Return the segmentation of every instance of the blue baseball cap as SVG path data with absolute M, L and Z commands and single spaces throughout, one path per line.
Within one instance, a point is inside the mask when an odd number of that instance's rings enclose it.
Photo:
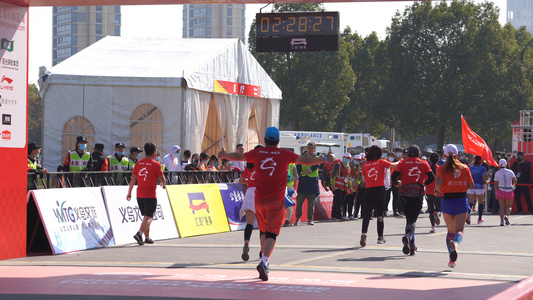
M 280 135 L 279 130 L 275 127 L 270 127 L 266 129 L 265 135 L 265 139 L 269 140 L 270 141 L 277 141 L 280 139 Z

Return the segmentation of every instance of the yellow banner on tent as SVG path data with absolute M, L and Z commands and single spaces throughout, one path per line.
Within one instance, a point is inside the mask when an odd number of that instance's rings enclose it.
M 230 230 L 226 214 L 218 184 L 195 184 L 191 185 L 170 185 L 165 188 L 167 192 L 178 229 L 180 237 L 184 237 L 216 233 L 226 232 Z

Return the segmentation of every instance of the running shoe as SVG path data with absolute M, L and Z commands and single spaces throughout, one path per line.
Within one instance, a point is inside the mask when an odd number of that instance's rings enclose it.
M 350 219 L 346 216 L 344 216 L 343 218 L 342 216 L 342 220 L 347 221 Z
M 386 242 L 386 241 L 383 237 L 379 237 L 377 241 L 377 244 L 385 244 Z
M 300 220 L 298 219 L 294 222 L 293 226 L 297 226 L 300 225 Z
M 258 270 L 259 274 L 259 278 L 263 281 L 268 281 L 268 280 L 269 274 L 268 276 L 269 270 L 268 266 L 263 263 L 263 261 L 261 261 L 256 268 Z
M 505 224 L 506 225 L 510 225 L 510 222 L 508 216 L 506 216 L 508 215 L 504 216 Z
M 142 239 L 142 234 L 139 232 L 137 232 L 133 237 L 137 242 L 140 245 L 144 245 L 144 243 Z
M 484 223 L 484 218 L 480 218 L 482 219 L 478 219 L 477 224 L 481 224 Z
M 147 244 L 154 244 L 154 242 L 151 238 L 147 237 L 146 239 L 145 237 L 144 243 Z
M 283 226 L 285 227 L 289 227 L 290 225 L 290 221 L 287 220 L 287 222 L 286 220 Z
M 500 226 L 505 226 L 503 219 L 500 223 Z
M 361 247 L 365 247 L 366 245 L 366 240 L 367 236 L 366 234 L 362 234 L 361 236 L 360 243 Z
M 412 244 L 409 250 L 409 254 L 410 256 L 414 256 L 416 251 L 417 251 L 417 247 L 413 245 Z
M 457 244 L 452 240 L 451 240 L 447 243 L 449 243 L 450 252 L 449 256 L 451 261 L 454 262 L 456 261 L 458 257 L 457 248 Z
M 454 268 L 456 265 L 456 263 L 450 260 L 448 264 L 449 269 L 450 268 Z
M 356 220 L 356 217 L 352 216 L 351 217 L 350 215 L 349 220 Z
M 341 222 L 344 220 L 341 218 L 339 218 L 334 220 L 337 222 Z
M 410 244 L 411 240 L 409 236 L 406 235 L 402 237 L 402 240 L 403 246 L 402 250 L 405 255 L 408 255 L 410 252 Z
M 466 224 L 470 225 L 471 223 L 471 218 L 470 213 L 467 213 L 467 215 Z
M 436 228 L 434 227 L 432 227 L 429 232 L 430 233 L 436 233 Z
M 308 221 L 308 223 L 306 224 L 310 225 L 314 225 L 314 222 L 312 221 Z
M 244 245 L 243 247 L 243 251 L 241 257 L 243 260 L 244 261 L 248 261 L 249 259 L 249 245 Z
M 433 214 L 434 220 L 436 225 L 438 226 L 440 225 L 440 221 L 439 214 L 437 212 L 433 212 Z

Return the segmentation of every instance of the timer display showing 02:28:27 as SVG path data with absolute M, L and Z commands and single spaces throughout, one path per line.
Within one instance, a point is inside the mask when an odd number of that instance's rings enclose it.
M 284 36 L 318 35 L 339 35 L 339 23 L 338 12 L 314 12 L 312 13 L 279 13 L 257 14 L 256 17 L 256 33 L 257 37 Z

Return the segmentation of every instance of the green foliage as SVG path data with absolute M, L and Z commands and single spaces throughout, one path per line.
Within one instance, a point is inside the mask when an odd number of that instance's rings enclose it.
M 393 128 L 404 138 L 412 138 L 424 135 L 437 136 L 439 147 L 446 140 L 460 143 L 461 131 L 460 115 L 464 115 L 471 128 L 484 138 L 496 150 L 511 140 L 511 122 L 518 119 L 519 110 L 531 109 L 533 94 L 533 37 L 523 28 L 516 29 L 509 25 L 501 26 L 498 21 L 499 12 L 493 3 L 474 4 L 468 1 L 438 2 L 416 2 L 394 16 L 384 41 L 380 41 L 375 32 L 364 38 L 347 27 L 341 34 L 340 50 L 336 52 L 255 53 L 255 26 L 251 29 L 249 39 L 250 50 L 283 92 L 281 108 L 281 126 L 297 130 L 368 132 L 378 135 L 386 129 Z M 321 9 L 318 4 L 285 4 L 275 6 L 276 11 L 308 11 Z
M 41 144 L 42 118 L 43 111 L 42 110 L 42 100 L 39 94 L 37 86 L 34 84 L 30 84 L 28 87 L 28 142 L 36 142 L 37 144 Z

